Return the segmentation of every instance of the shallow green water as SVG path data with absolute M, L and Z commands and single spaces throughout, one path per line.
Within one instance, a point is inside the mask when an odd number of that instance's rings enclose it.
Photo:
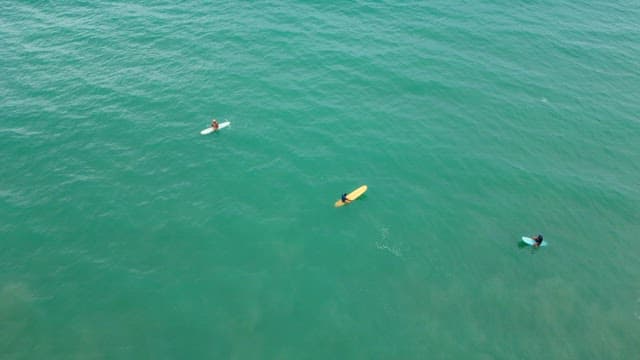
M 638 232 L 640 193 L 640 9 L 635 1 L 595 3 L 582 1 L 492 2 L 223 2 L 161 2 L 57 3 L 4 1 L 0 11 L 0 357 L 12 359 L 170 358 L 277 359 L 423 359 L 427 358 L 520 359 L 632 359 L 640 352 L 640 278 Z M 337 210 L 332 202 L 362 184 L 370 186 L 364 198 Z M 542 232 L 551 246 L 535 251 L 518 243 L 520 236 Z M 233 122 L 231 127 L 209 136 L 198 135 L 213 116 Z

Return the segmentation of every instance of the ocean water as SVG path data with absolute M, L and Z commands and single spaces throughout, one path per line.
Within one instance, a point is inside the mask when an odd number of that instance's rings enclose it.
M 637 1 L 266 1 L 165 1 L 57 2 L 5 0 L 0 7 L 0 359 L 634 359 L 640 352 L 640 104 L 640 7 Z M 340 195 L 366 183 L 369 192 L 347 207 L 332 207 Z M 520 236 L 543 233 L 550 246 L 535 250 L 518 243 Z M 206 137 L 198 134 L 215 118 L 232 121 L 232 126 Z

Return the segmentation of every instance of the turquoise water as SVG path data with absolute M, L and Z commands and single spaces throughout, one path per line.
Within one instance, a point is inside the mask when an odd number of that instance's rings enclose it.
M 636 1 L 592 2 L 583 1 L 285 2 L 24 2 L 11 0 L 0 2 L 0 357 L 4 359 L 428 359 L 632 359 L 640 352 L 640 246 L 636 239 L 640 228 L 640 8 Z M 345 208 L 332 207 L 341 194 L 364 184 L 370 186 L 365 196 Z M 543 233 L 550 246 L 535 251 L 518 243 L 520 236 Z M 199 134 L 214 118 L 231 120 L 232 126 L 208 137 Z

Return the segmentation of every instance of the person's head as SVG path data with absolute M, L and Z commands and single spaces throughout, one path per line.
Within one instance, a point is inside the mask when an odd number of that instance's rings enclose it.
M 543 239 L 543 235 L 542 234 L 538 234 L 537 239 L 540 241 L 544 240 Z

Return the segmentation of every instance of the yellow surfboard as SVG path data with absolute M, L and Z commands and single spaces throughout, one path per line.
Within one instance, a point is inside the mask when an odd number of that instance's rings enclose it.
M 340 207 L 344 205 L 348 204 L 352 201 L 356 200 L 358 198 L 367 191 L 367 185 L 363 185 L 361 186 L 350 193 L 346 195 L 348 200 L 347 202 L 343 202 L 341 201 L 343 200 L 339 199 L 334 203 L 335 207 Z

